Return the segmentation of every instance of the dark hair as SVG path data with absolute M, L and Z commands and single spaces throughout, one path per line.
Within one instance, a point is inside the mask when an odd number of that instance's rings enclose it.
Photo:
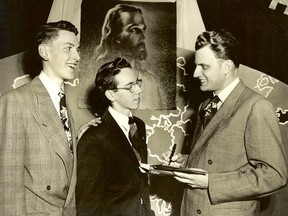
M 64 30 L 72 32 L 76 35 L 78 34 L 78 31 L 76 27 L 71 23 L 70 22 L 61 20 L 61 21 L 56 22 L 52 22 L 42 25 L 38 30 L 36 34 L 36 37 L 37 45 L 44 43 L 58 36 L 58 34 L 60 30 Z
M 206 46 L 209 46 L 214 53 L 217 58 L 222 59 L 228 60 L 228 59 L 233 61 L 236 67 L 239 67 L 241 54 L 240 53 L 240 44 L 233 34 L 223 29 L 219 31 L 208 31 L 204 32 L 198 36 L 195 45 L 195 49 L 196 51 Z
M 95 80 L 97 102 L 98 109 L 106 109 L 111 103 L 109 99 L 105 96 L 105 91 L 107 90 L 111 90 L 117 88 L 118 83 L 115 82 L 115 76 L 121 72 L 121 69 L 126 68 L 132 68 L 130 64 L 125 59 L 121 58 L 116 58 L 114 61 L 108 62 L 101 66 L 98 71 Z
M 64 30 L 72 32 L 76 35 L 78 34 L 78 30 L 77 29 L 74 25 L 67 21 L 61 21 L 57 22 L 51 22 L 43 25 L 31 32 L 30 38 L 29 36 L 28 48 L 24 54 L 23 59 L 23 70 L 33 78 L 39 74 L 39 71 L 41 71 L 43 66 L 42 65 L 42 58 L 39 56 L 38 47 L 41 43 L 45 43 L 52 39 L 57 37 L 60 30 Z

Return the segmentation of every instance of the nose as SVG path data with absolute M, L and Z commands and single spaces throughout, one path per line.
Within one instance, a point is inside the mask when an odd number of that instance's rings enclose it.
M 80 51 L 79 50 L 75 50 L 75 52 L 73 52 L 73 59 L 77 60 L 78 62 L 80 59 Z
M 145 34 L 144 30 L 141 30 L 139 34 L 140 36 L 140 38 L 143 42 L 145 39 Z
M 136 91 L 135 89 L 136 94 L 138 94 L 142 93 L 142 88 L 138 85 L 136 83 Z
M 200 66 L 196 66 L 195 71 L 194 69 L 193 77 L 196 78 L 200 77 L 202 73 L 201 72 L 201 67 Z

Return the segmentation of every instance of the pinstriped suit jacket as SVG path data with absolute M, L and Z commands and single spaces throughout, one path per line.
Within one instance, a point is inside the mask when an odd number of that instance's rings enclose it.
M 224 102 L 213 118 L 203 131 L 200 116 L 198 117 L 194 139 L 192 142 L 193 147 L 187 161 L 187 167 L 194 167 L 201 168 L 208 171 L 209 186 L 208 190 L 195 189 L 189 188 L 185 189 L 181 209 L 181 215 L 184 216 L 201 214 L 207 216 L 221 216 L 225 215 L 234 216 L 254 216 L 260 214 L 258 198 L 268 195 L 274 192 L 285 185 L 287 180 L 287 169 L 281 137 L 277 119 L 272 104 L 263 97 L 251 90 L 240 82 Z M 199 107 L 205 107 L 207 100 Z
M 5 94 L 0 97 L 0 194 L 0 215 L 37 215 L 41 216 L 46 215 L 76 215 L 74 191 L 76 180 L 76 175 L 75 171 L 76 165 L 76 160 L 72 155 L 69 149 L 68 142 L 61 121 L 49 95 L 44 86 L 37 76 L 29 83 Z M 69 110 L 70 123 L 73 121 Z M 74 130 L 72 127 L 72 137 L 74 138 Z M 76 148 L 74 144 L 74 152 L 76 152 Z

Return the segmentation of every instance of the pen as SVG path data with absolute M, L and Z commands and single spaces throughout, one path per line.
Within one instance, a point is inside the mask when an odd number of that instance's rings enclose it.
M 169 166 L 172 161 L 172 158 L 174 155 L 176 148 L 177 144 L 174 143 L 172 149 L 169 159 L 169 162 L 168 164 Z

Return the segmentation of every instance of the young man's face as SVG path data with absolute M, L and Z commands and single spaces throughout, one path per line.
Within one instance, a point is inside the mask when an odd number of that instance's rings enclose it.
M 216 58 L 213 52 L 208 45 L 196 51 L 195 56 L 195 60 L 196 68 L 194 72 L 194 77 L 199 79 L 201 84 L 200 89 L 203 91 L 211 91 L 216 93 L 216 94 L 220 92 L 225 86 L 225 72 L 223 69 L 223 62 L 224 60 Z
M 117 74 L 114 78 L 114 79 L 117 84 L 117 88 L 128 88 L 132 86 L 130 85 L 135 85 L 135 90 L 134 92 L 130 92 L 130 90 L 124 89 L 118 89 L 117 91 L 113 91 L 114 97 L 114 101 L 112 101 L 112 107 L 117 111 L 125 115 L 129 114 L 130 110 L 134 110 L 139 108 L 140 102 L 140 95 L 142 92 L 141 88 L 137 85 L 135 84 L 138 78 L 137 77 L 134 71 L 130 68 L 123 68 L 120 73 Z
M 46 48 L 47 54 L 47 58 L 45 62 L 45 68 L 49 77 L 57 81 L 61 81 L 70 79 L 74 78 L 74 72 L 77 65 L 80 59 L 79 52 L 79 43 L 76 35 L 72 32 L 62 30 L 58 32 L 58 36 L 47 43 Z
M 145 60 L 147 57 L 147 53 L 145 43 L 145 33 L 146 27 L 143 16 L 138 12 L 121 12 L 120 17 L 122 25 L 122 32 L 118 35 L 117 40 L 120 44 L 126 54 L 134 57 L 135 58 L 139 60 Z

